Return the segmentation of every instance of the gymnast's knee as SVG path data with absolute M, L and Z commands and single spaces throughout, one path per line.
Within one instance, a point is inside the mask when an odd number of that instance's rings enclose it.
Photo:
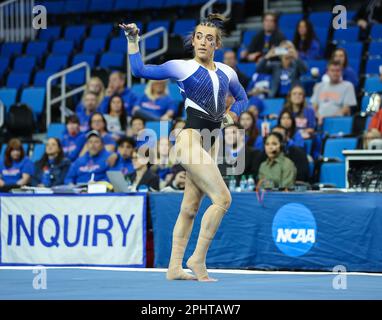
M 183 206 L 181 207 L 181 211 L 180 213 L 190 219 L 195 219 L 195 218 L 197 214 L 198 208 L 197 206 L 192 206 L 193 205 L 189 206 Z
M 223 209 L 225 214 L 227 212 L 232 202 L 232 198 L 230 193 L 228 192 L 227 192 L 212 200 L 213 204 Z

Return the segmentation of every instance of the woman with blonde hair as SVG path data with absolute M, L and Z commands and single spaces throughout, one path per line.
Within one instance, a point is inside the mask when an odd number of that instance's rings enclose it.
M 91 77 L 89 81 L 86 84 L 85 90 L 82 97 L 81 102 L 77 105 L 76 110 L 77 113 L 83 110 L 84 108 L 84 101 L 86 94 L 90 92 L 94 94 L 97 98 L 97 106 L 99 106 L 101 102 L 102 102 L 105 95 L 105 87 L 102 81 L 99 77 Z

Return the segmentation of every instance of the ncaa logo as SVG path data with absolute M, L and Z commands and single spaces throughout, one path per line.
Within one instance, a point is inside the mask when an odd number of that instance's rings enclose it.
M 294 203 L 290 203 L 285 205 L 278 210 L 273 220 L 272 231 L 273 238 L 276 245 L 284 254 L 294 257 L 302 256 L 309 251 L 316 241 L 316 230 L 317 232 L 316 223 L 314 217 L 310 210 L 302 204 Z

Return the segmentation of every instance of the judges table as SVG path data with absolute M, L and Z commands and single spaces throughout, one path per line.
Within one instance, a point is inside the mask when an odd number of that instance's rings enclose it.
M 320 193 L 316 192 L 302 193 L 269 193 L 262 196 L 255 193 L 232 193 L 232 205 L 224 218 L 208 253 L 207 260 L 208 267 L 233 268 L 322 270 L 330 271 L 345 267 L 347 271 L 359 271 L 382 272 L 382 194 L 374 193 Z M 167 267 L 171 251 L 172 232 L 182 200 L 182 194 L 150 194 L 150 205 L 154 236 L 155 267 Z M 189 258 L 195 246 L 202 214 L 211 202 L 205 197 L 199 211 L 185 256 Z

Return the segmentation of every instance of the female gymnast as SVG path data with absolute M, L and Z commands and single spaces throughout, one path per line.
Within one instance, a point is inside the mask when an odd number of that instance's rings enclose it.
M 167 280 L 184 280 L 217 281 L 208 276 L 206 265 L 206 254 L 224 215 L 230 206 L 231 202 L 231 195 L 217 167 L 216 160 L 218 149 L 218 140 L 213 132 L 218 132 L 222 124 L 231 123 L 246 109 L 248 100 L 245 91 L 239 82 L 236 72 L 224 63 L 214 62 L 214 52 L 222 46 L 222 27 L 225 20 L 223 16 L 216 14 L 210 14 L 207 19 L 198 24 L 189 39 L 194 51 L 194 58 L 190 60 L 172 60 L 160 65 L 144 65 L 139 50 L 139 30 L 135 24 L 120 24 L 128 40 L 128 52 L 133 76 L 149 79 L 160 80 L 169 78 L 176 80 L 185 98 L 185 106 L 187 115 L 186 126 L 177 134 L 175 146 L 177 160 L 186 169 L 186 181 L 184 195 L 179 215 L 173 231 L 172 253 L 167 274 Z M 185 272 L 182 267 L 183 256 L 193 227 L 194 219 L 199 208 L 202 198 L 205 194 L 210 198 L 212 203 L 205 212 L 201 224 L 200 232 L 195 250 L 186 263 L 188 268 L 192 270 L 195 276 Z M 206 131 L 212 133 L 212 148 L 203 148 L 205 137 L 202 133 Z M 226 109 L 225 98 L 229 90 L 236 100 L 228 112 Z

